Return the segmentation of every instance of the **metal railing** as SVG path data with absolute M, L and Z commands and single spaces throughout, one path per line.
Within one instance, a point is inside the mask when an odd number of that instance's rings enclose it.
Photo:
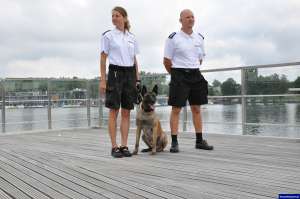
M 47 127 L 49 130 L 52 129 L 53 120 L 52 117 L 52 111 L 54 103 L 66 102 L 70 102 L 74 103 L 82 102 L 86 107 L 86 116 L 87 126 L 91 128 L 91 97 L 90 93 L 91 91 L 90 86 L 92 81 L 96 81 L 98 85 L 99 80 L 75 79 L 60 79 L 46 78 L 42 79 L 38 78 L 8 78 L 4 79 L 0 79 L 0 93 L 1 99 L 0 103 L 1 107 L 1 119 L 2 133 L 6 132 L 6 125 L 8 124 L 6 121 L 6 108 L 10 108 L 13 107 L 17 108 L 16 104 L 33 103 L 39 103 L 46 104 L 45 108 L 47 109 Z M 47 83 L 46 89 L 47 93 L 47 99 L 36 99 L 16 100 L 18 99 L 12 100 L 7 100 L 7 93 L 10 92 L 6 89 L 7 83 L 12 81 L 46 81 Z M 61 83 L 73 82 L 80 82 L 86 85 L 85 90 L 85 99 L 69 99 L 65 98 L 61 99 L 52 99 L 56 91 L 53 90 L 53 82 L 63 82 Z M 99 107 L 99 121 L 98 126 L 102 126 L 103 111 L 101 99 L 97 94 L 97 98 L 93 101 L 98 101 Z M 31 121 L 27 122 L 23 121 L 21 122 L 15 122 L 11 124 L 37 123 L 40 121 Z M 81 118 L 76 118 L 75 120 L 84 120 Z M 12 106 L 6 105 L 8 104 L 15 104 Z M 61 92 L 69 92 L 67 91 L 58 91 Z
M 103 98 L 98 95 L 93 97 L 91 95 L 91 84 L 97 84 L 99 80 L 73 79 L 40 79 L 36 78 L 30 79 L 26 78 L 22 79 L 18 78 L 18 79 L 7 78 L 0 80 L 1 106 L 1 120 L 2 132 L 6 132 L 6 104 L 15 103 L 21 101 L 7 100 L 7 95 L 5 94 L 9 91 L 6 88 L 7 82 L 12 81 L 43 80 L 47 81 L 47 99 L 37 100 L 41 102 L 46 102 L 47 106 L 47 117 L 48 129 L 52 129 L 53 120 L 52 117 L 52 111 L 54 103 L 65 101 L 81 101 L 85 104 L 86 108 L 86 116 L 87 126 L 91 128 L 91 101 L 97 101 L 98 111 L 98 126 L 101 127 L 104 125 L 104 120 L 106 120 L 103 113 Z M 215 69 L 201 70 L 202 73 L 205 74 L 216 72 L 233 71 L 240 71 L 241 92 L 240 95 L 218 96 L 209 96 L 208 99 L 224 99 L 237 98 L 241 100 L 241 106 L 242 118 L 241 123 L 234 123 L 242 126 L 242 133 L 246 132 L 246 125 L 257 125 L 257 123 L 247 123 L 247 119 L 246 108 L 248 98 L 260 98 L 283 97 L 299 97 L 300 94 L 273 94 L 251 95 L 247 94 L 247 84 L 246 75 L 248 70 L 256 69 L 269 68 L 299 66 L 300 62 L 294 62 L 292 63 L 286 63 L 266 65 L 249 66 L 239 67 L 223 68 Z M 57 81 L 66 83 L 70 81 L 83 82 L 85 85 L 85 90 L 86 90 L 84 99 L 53 99 L 53 96 L 56 94 L 53 88 L 53 86 Z M 186 106 L 182 112 L 182 130 L 185 131 L 187 130 L 188 117 L 188 112 Z M 258 123 L 261 125 L 277 125 L 272 123 Z M 300 127 L 299 125 L 286 125 L 289 126 L 293 126 Z M 163 76 L 169 74 L 157 74 Z M 36 100 L 27 100 L 32 102 Z

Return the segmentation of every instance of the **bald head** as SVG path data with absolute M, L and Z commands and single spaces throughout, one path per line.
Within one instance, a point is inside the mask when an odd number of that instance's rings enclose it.
M 191 30 L 193 28 L 194 24 L 194 15 L 192 11 L 188 9 L 183 9 L 185 10 L 182 10 L 180 14 L 180 18 L 179 20 L 182 25 L 182 29 L 186 30 L 189 29 Z
M 180 15 L 180 19 L 186 16 L 187 15 L 193 15 L 193 12 L 189 9 L 185 9 L 181 11 Z

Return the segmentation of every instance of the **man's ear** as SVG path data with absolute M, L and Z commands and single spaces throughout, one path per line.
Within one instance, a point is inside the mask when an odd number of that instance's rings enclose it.
M 152 92 L 154 92 L 157 96 L 158 94 L 158 87 L 159 86 L 155 85 L 152 90 Z
M 147 89 L 145 85 L 143 85 L 142 90 L 142 96 L 143 96 L 147 93 Z

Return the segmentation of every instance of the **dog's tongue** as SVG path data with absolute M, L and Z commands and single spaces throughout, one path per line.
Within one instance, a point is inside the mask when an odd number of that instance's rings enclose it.
M 150 109 L 153 110 L 154 110 L 154 105 L 150 105 Z

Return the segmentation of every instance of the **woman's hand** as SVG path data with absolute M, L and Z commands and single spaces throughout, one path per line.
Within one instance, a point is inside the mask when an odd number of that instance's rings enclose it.
M 104 79 L 100 80 L 99 88 L 100 94 L 105 94 L 106 90 L 106 81 L 107 80 Z

